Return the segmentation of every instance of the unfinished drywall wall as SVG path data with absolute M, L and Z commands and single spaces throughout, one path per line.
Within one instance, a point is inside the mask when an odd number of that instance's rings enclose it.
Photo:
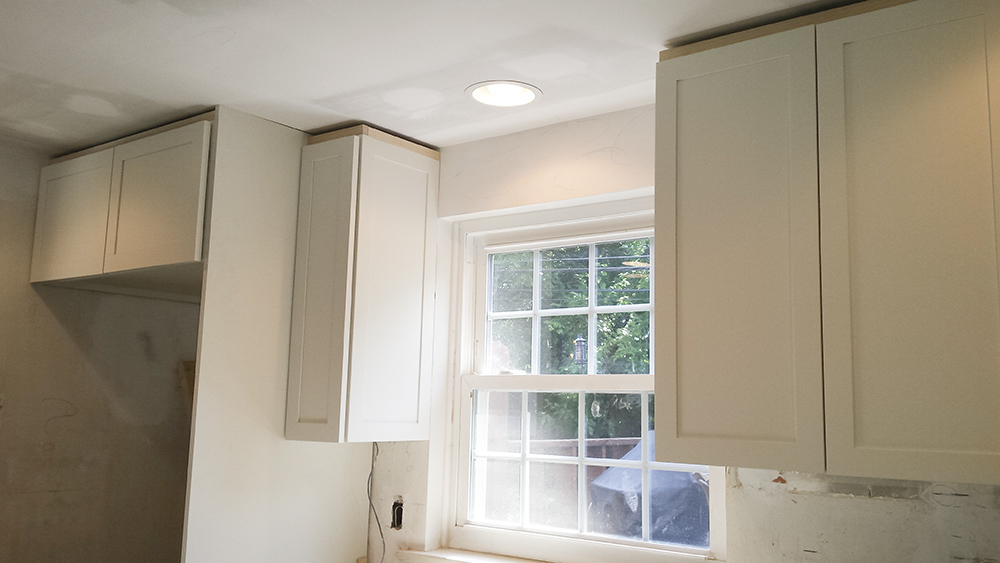
M 728 560 L 741 563 L 812 563 L 827 562 L 850 563 L 887 562 L 910 563 L 988 563 L 1000 560 L 1000 488 L 994 486 L 869 479 L 730 468 L 727 478 Z
M 195 305 L 28 284 L 39 170 L 45 159 L 29 150 L 0 143 L 0 562 L 31 563 L 40 561 L 176 563 L 180 558 L 190 412 L 176 374 L 179 360 L 194 360 L 199 308 Z
M 369 513 L 369 528 L 368 561 L 380 562 L 384 551 L 386 562 L 396 561 L 396 552 L 402 549 L 422 550 L 432 546 L 427 546 L 425 532 L 428 526 L 428 485 L 427 481 L 429 456 L 429 441 L 408 442 L 378 442 L 378 455 L 373 476 L 372 504 L 378 511 L 377 524 L 374 511 Z M 403 526 L 399 529 L 391 529 L 392 506 L 397 497 L 403 500 Z M 378 532 L 377 525 L 382 525 L 382 536 Z
M 739 469 L 732 472 L 727 486 L 728 560 L 737 563 L 869 563 L 874 561 L 898 563 L 961 562 L 1000 562 L 1000 509 L 997 488 L 986 486 L 876 480 Z M 653 180 L 653 112 L 651 106 L 443 149 L 442 153 L 441 215 L 457 219 L 633 195 L 651 188 Z M 442 481 L 450 487 L 449 467 L 441 461 L 453 439 L 447 432 L 433 431 L 431 444 L 384 444 L 375 470 L 374 497 L 386 539 L 386 563 L 400 562 L 396 550 L 434 548 L 430 527 L 441 525 L 431 496 L 423 497 L 420 488 Z M 403 495 L 408 504 L 403 530 L 389 530 L 387 520 L 393 495 Z M 374 557 L 381 557 L 381 539 L 373 523 L 369 536 Z M 629 148 L 630 161 L 612 159 L 618 146 Z

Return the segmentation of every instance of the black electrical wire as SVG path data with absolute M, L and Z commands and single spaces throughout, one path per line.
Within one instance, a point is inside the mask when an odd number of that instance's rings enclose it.
M 386 549 L 384 533 L 381 526 L 377 511 L 374 505 L 372 495 L 372 488 L 373 476 L 375 465 L 379 452 L 379 448 L 377 442 L 373 442 L 371 469 L 368 477 L 367 490 L 370 510 L 375 518 L 378 531 L 381 539 L 382 551 L 380 563 L 384 563 Z

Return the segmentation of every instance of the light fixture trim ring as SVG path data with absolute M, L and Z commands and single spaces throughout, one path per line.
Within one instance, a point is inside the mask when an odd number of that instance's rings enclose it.
M 541 89 L 529 83 L 515 80 L 487 80 L 472 84 L 465 89 L 465 93 L 471 96 L 482 104 L 504 107 L 511 107 L 528 104 L 538 98 L 543 93 Z M 520 87 L 523 90 L 510 98 L 502 98 L 487 92 L 485 96 L 481 95 L 477 95 L 477 91 L 481 92 L 491 86 L 495 85 Z M 531 95 L 528 97 L 524 95 L 524 90 L 529 91 Z

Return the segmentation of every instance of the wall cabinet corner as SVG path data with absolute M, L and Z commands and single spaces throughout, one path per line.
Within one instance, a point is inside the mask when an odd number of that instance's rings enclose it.
M 285 432 L 288 439 L 353 442 L 427 439 L 429 435 L 430 366 L 433 308 L 438 160 L 367 134 L 344 136 L 303 148 Z

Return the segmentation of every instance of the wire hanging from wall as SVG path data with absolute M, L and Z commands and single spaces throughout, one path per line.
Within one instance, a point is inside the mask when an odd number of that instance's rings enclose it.
M 382 551 L 380 563 L 384 563 L 386 549 L 384 533 L 382 529 L 378 513 L 374 505 L 372 495 L 372 487 L 374 470 L 376 461 L 379 454 L 379 448 L 377 442 L 373 442 L 371 469 L 368 477 L 367 492 L 370 510 L 375 518 L 377 528 L 381 539 Z

